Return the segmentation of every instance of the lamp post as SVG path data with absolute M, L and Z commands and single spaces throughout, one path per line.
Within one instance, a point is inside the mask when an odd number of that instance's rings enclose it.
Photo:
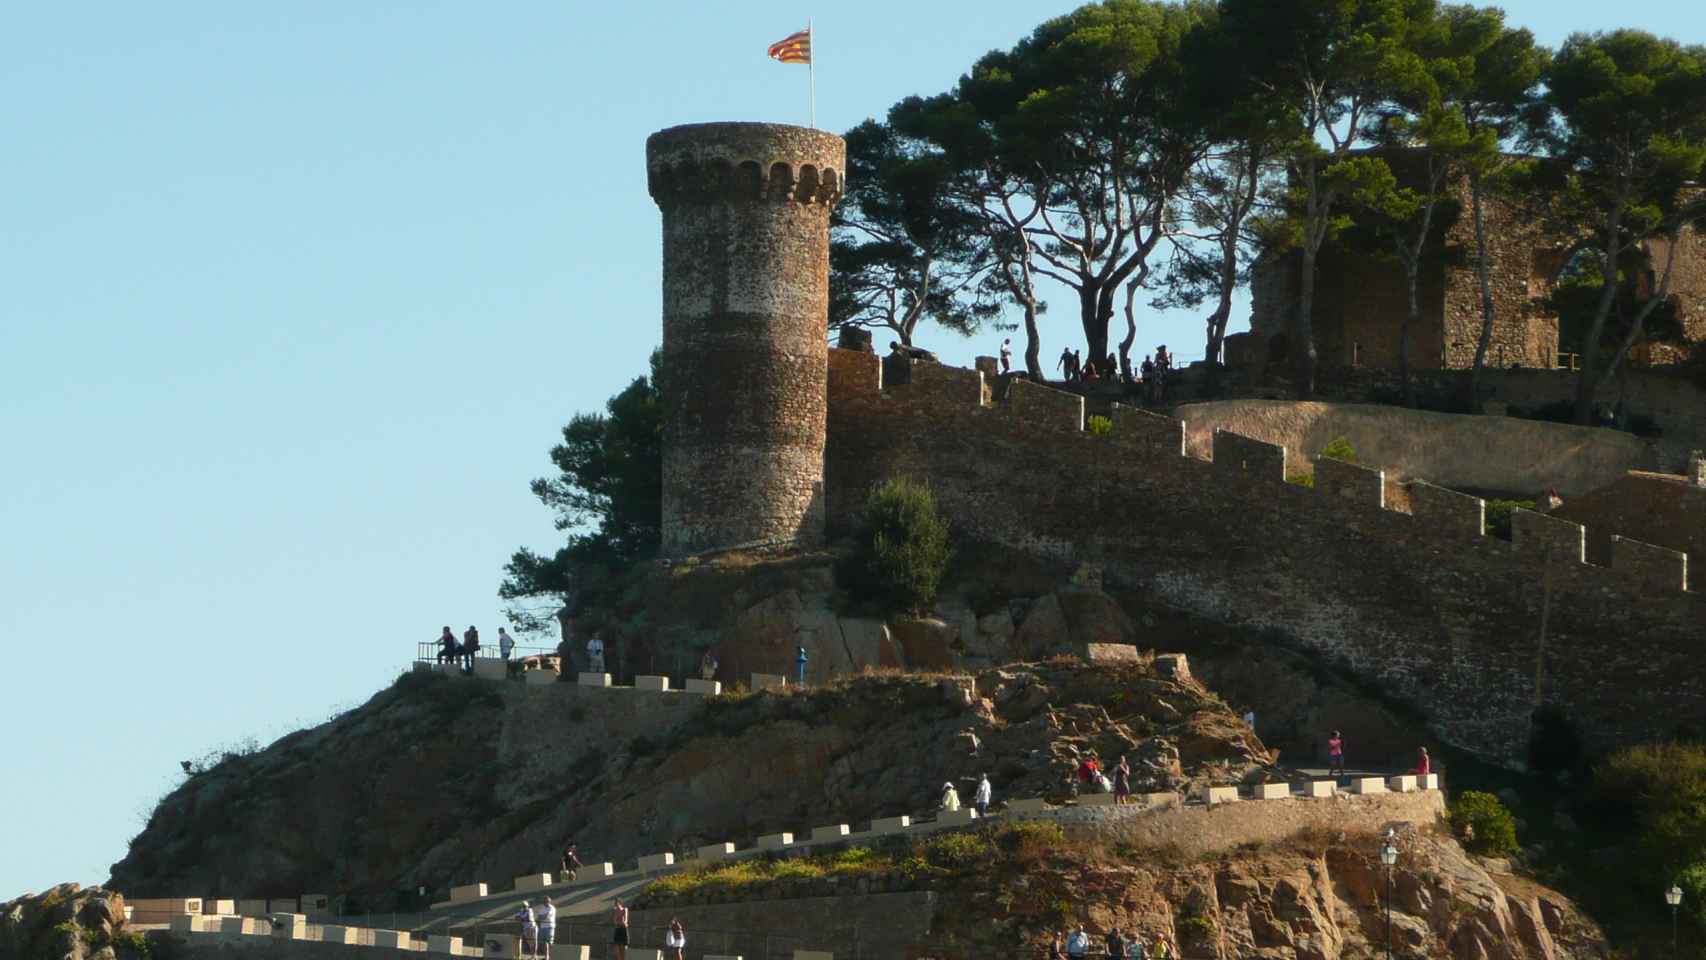
M 1678 910 L 1682 897 L 1682 892 L 1679 886 L 1673 884 L 1665 893 L 1665 899 L 1672 911 L 1673 923 L 1672 952 L 1673 960 L 1677 955 L 1677 920 Z
M 1386 912 L 1386 934 L 1387 946 L 1386 953 L 1388 960 L 1392 958 L 1392 909 L 1393 887 L 1393 868 L 1398 858 L 1398 849 L 1395 844 L 1395 830 L 1389 829 L 1379 850 L 1380 861 L 1386 867 L 1387 881 Z

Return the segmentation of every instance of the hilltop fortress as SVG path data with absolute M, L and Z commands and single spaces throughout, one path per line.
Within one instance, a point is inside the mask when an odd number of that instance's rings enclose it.
M 871 485 L 898 474 L 926 478 L 959 539 L 1072 563 L 1099 563 L 1110 580 L 1173 607 L 1221 622 L 1254 627 L 1339 665 L 1419 709 L 1442 739 L 1491 759 L 1519 762 L 1537 704 L 1556 704 L 1596 748 L 1706 726 L 1706 671 L 1695 654 L 1706 637 L 1706 601 L 1686 585 L 1686 554 L 1612 535 L 1609 568 L 1588 564 L 1584 526 L 1519 510 L 1509 543 L 1484 533 L 1482 500 L 1418 482 L 1410 486 L 1411 513 L 1387 509 L 1381 472 L 1334 461 L 1316 461 L 1314 490 L 1286 484 L 1285 449 L 1220 430 L 1213 438 L 1211 461 L 1186 456 L 1184 422 L 1115 404 L 1110 434 L 1086 433 L 1084 398 L 1020 379 L 927 363 L 913 365 L 907 383 L 885 383 L 881 359 L 872 353 L 827 348 L 828 217 L 840 191 L 844 152 L 839 138 L 818 131 L 768 124 L 704 124 L 665 129 L 647 141 L 649 184 L 664 221 L 663 343 L 666 402 L 663 545 L 674 558 L 740 545 L 815 545 L 849 531 Z M 1678 495 L 1706 499 L 1698 478 Z

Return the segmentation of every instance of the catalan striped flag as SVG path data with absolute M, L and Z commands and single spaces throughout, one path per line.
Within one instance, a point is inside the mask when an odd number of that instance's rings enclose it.
M 802 63 L 810 65 L 812 61 L 811 56 L 811 30 L 809 26 L 806 30 L 796 32 L 769 46 L 767 53 L 770 58 L 785 64 Z

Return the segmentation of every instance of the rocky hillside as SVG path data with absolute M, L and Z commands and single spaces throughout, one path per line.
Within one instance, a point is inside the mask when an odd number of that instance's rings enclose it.
M 801 692 L 662 697 L 557 684 L 551 689 L 414 673 L 344 716 L 193 776 L 165 798 L 113 872 L 111 885 L 135 895 L 279 896 L 307 890 L 342 891 L 368 910 L 413 906 L 402 892 L 550 869 L 563 841 L 575 837 L 591 857 L 613 860 L 824 823 L 929 811 L 947 779 L 966 786 L 987 772 L 999 797 L 1060 794 L 1082 754 L 1130 755 L 1139 792 L 1260 775 L 1267 750 L 1217 698 L 1188 677 L 1165 677 L 1149 660 L 1097 665 L 1066 659 L 989 670 L 974 677 L 876 673 Z
M 1356 831 L 1304 831 L 1285 839 L 1202 859 L 1185 858 L 1174 848 L 1126 844 L 1093 827 L 1021 822 L 914 841 L 816 854 L 807 861 L 731 864 L 659 880 L 636 903 L 646 917 L 682 914 L 715 925 L 716 911 L 800 898 L 930 891 L 936 896 L 929 917 L 895 918 L 916 929 L 929 929 L 930 957 L 945 960 L 1014 956 L 1014 945 L 1029 945 L 1040 957 L 1053 934 L 1083 924 L 1099 943 L 1110 930 L 1166 937 L 1197 960 L 1346 960 L 1383 955 L 1386 937 L 1384 869 L 1375 858 L 1381 836 Z M 1563 896 L 1510 874 L 1497 862 L 1468 857 L 1452 838 L 1407 825 L 1395 836 L 1401 855 L 1393 876 L 1392 941 L 1396 957 L 1484 960 L 1594 960 L 1606 956 L 1604 937 Z M 883 942 L 883 933 L 818 930 L 816 943 L 833 943 L 840 953 L 914 951 L 904 943 Z M 786 915 L 782 906 L 759 914 Z
M 139 960 L 150 956 L 150 946 L 139 936 L 125 930 L 123 896 L 98 887 L 84 889 L 75 884 L 63 884 L 38 895 L 25 896 L 0 904 L 0 960 Z

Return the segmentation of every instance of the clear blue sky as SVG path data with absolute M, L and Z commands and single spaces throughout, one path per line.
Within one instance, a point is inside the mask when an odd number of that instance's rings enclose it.
M 398 3 L 23 4 L 8 11 L 0 55 L 0 622 L 9 646 L 0 693 L 5 778 L 0 790 L 0 900 L 64 880 L 99 883 L 185 760 L 251 736 L 264 741 L 368 698 L 446 623 L 496 635 L 500 568 L 515 546 L 552 547 L 550 517 L 527 492 L 562 424 L 638 374 L 659 337 L 658 216 L 644 189 L 643 140 L 650 131 L 682 122 L 737 119 L 805 122 L 806 70 L 766 61 L 764 46 L 805 24 L 776 4 Z M 1068 2 L 863 2 L 817 10 L 819 125 L 840 131 L 910 93 L 944 90 L 984 50 L 1007 45 Z M 1694 0 L 1615 8 L 1582 0 L 1522 0 L 1506 7 L 1550 43 L 1571 30 L 1633 24 L 1695 42 L 1706 40 L 1706 15 Z M 1146 318 L 1139 343 L 1169 342 L 1184 359 L 1200 356 L 1200 322 L 1187 315 Z M 930 331 L 921 340 L 960 364 L 998 342 L 968 343 Z M 1072 336 L 1071 306 L 1060 298 L 1045 330 L 1045 357 Z

